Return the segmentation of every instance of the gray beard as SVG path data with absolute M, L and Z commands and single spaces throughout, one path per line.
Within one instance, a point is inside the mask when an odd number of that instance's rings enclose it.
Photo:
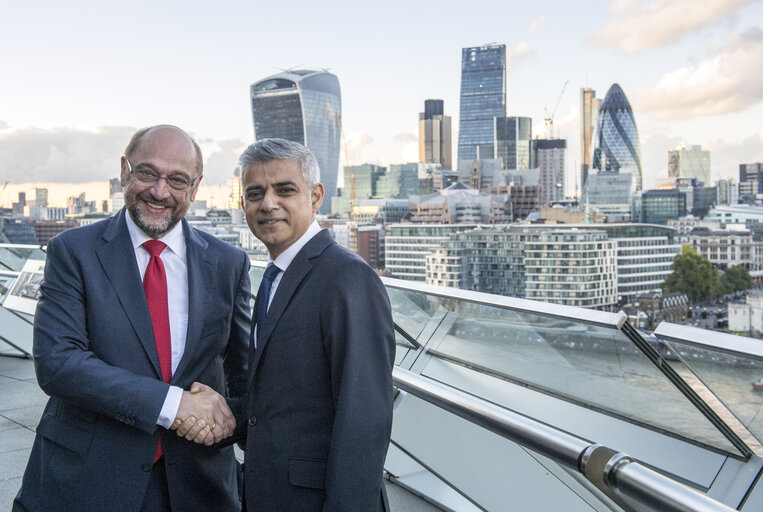
M 128 210 L 134 222 L 143 232 L 152 237 L 159 237 L 169 231 L 178 221 L 175 217 L 175 212 L 174 211 L 160 225 L 153 227 L 148 225 L 141 211 L 135 203 L 127 209 Z

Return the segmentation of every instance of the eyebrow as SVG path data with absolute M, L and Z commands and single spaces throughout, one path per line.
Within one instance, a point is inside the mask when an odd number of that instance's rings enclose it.
M 298 188 L 298 184 L 293 181 L 282 181 L 284 182 L 279 182 L 271 184 L 271 188 L 276 188 L 286 186 L 293 186 Z M 253 184 L 246 187 L 245 190 L 247 192 L 254 190 L 262 189 L 265 187 L 255 184 Z

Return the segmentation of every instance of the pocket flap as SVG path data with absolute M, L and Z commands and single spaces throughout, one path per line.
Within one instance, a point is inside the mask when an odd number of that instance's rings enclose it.
M 45 414 L 41 420 L 37 428 L 37 433 L 43 437 L 63 447 L 84 455 L 88 452 L 93 437 L 93 433 L 84 431 L 62 421 L 58 418 L 50 414 Z
M 320 459 L 290 457 L 289 462 L 289 484 L 297 486 L 316 489 L 325 489 L 325 483 L 327 467 L 327 461 Z

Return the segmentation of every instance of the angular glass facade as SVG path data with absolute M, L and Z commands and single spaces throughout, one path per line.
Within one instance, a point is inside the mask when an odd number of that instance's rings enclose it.
M 640 142 L 632 110 L 625 94 L 618 84 L 613 84 L 607 93 L 600 107 L 597 123 L 593 167 L 602 171 L 615 172 L 628 171 L 632 172 L 633 187 L 634 191 L 642 190 L 642 171 L 640 153 Z
M 331 209 L 331 198 L 336 196 L 341 130 L 341 94 L 337 76 L 324 71 L 310 70 L 292 70 L 266 78 L 253 84 L 250 88 L 255 136 L 257 140 L 264 138 L 279 137 L 301 143 L 308 147 L 315 155 L 320 168 L 320 177 L 325 189 L 325 197 L 319 213 L 329 213 Z
M 478 157 L 485 158 L 494 158 L 494 118 L 506 116 L 506 45 L 485 45 L 487 46 L 462 48 L 462 65 L 459 128 L 458 160 L 471 160 Z
M 527 117 L 495 117 L 495 158 L 501 158 L 503 162 L 503 168 L 511 170 L 516 169 L 528 169 L 533 167 L 531 148 L 532 134 L 532 119 Z

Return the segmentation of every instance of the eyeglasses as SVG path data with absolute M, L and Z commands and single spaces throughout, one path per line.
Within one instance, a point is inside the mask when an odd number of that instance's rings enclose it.
M 191 179 L 182 175 L 175 175 L 166 177 L 160 175 L 154 171 L 149 169 L 139 168 L 133 169 L 129 159 L 125 156 L 123 156 L 127 164 L 129 172 L 136 177 L 137 180 L 143 183 L 152 185 L 158 182 L 159 178 L 165 180 L 169 187 L 178 191 L 186 191 L 193 186 L 200 177 L 201 176 Z

